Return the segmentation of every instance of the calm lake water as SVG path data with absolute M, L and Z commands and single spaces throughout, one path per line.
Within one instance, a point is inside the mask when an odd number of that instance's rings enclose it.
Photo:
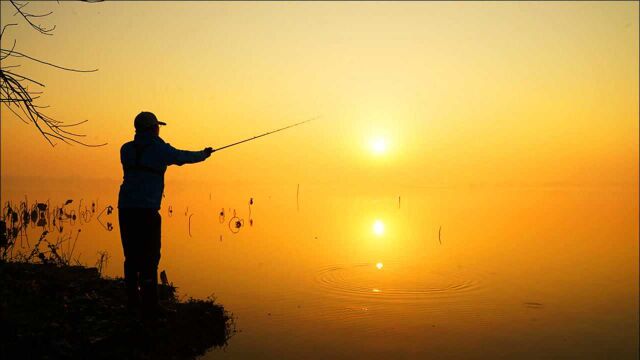
M 275 186 L 216 186 L 168 183 L 163 204 L 163 240 L 161 267 L 183 296 L 213 297 L 235 315 L 238 332 L 226 348 L 210 351 L 204 359 L 418 359 L 479 359 L 490 358 L 537 359 L 638 359 L 638 185 L 597 187 L 561 186 L 525 187 L 484 186 L 400 188 L 394 193 L 377 194 L 375 189 L 347 188 L 292 183 Z M 110 253 L 106 275 L 122 276 L 122 258 L 116 213 L 96 215 L 109 205 L 116 207 L 118 183 L 107 181 L 68 184 L 64 182 L 13 182 L 3 179 L 2 201 L 47 201 L 60 205 L 69 198 L 74 200 L 65 209 L 78 213 L 76 224 L 67 223 L 54 236 L 77 236 L 77 228 L 82 228 L 75 252 L 85 264 L 94 265 L 99 249 Z M 96 210 L 86 224 L 78 216 L 95 202 Z M 39 237 L 40 229 L 30 229 L 30 243 Z

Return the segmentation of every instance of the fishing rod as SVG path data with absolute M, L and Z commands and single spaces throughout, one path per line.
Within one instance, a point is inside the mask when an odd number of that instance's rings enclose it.
M 304 121 L 293 124 L 282 128 L 274 130 L 243 140 L 215 149 L 213 150 L 216 152 L 221 150 L 227 148 L 246 142 L 262 137 L 268 135 L 281 131 L 300 125 L 311 121 L 319 118 L 319 116 L 312 118 Z

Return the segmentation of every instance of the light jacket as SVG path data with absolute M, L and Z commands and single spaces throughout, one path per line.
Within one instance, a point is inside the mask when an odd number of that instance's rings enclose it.
M 135 135 L 134 140 L 126 143 L 121 147 L 120 155 L 124 173 L 123 182 L 119 189 L 118 208 L 146 208 L 159 210 L 164 188 L 164 174 L 168 165 L 180 165 L 201 162 L 208 157 L 204 151 L 192 151 L 178 150 L 162 140 L 159 136 L 152 133 L 141 133 Z

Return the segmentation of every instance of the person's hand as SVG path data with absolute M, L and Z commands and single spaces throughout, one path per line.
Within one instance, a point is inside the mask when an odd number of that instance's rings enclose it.
M 207 158 L 216 150 L 212 149 L 214 148 L 208 147 L 203 150 L 204 151 Z

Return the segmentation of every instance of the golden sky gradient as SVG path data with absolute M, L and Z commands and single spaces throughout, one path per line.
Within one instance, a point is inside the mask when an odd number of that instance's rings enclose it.
M 8 29 L 1 47 L 17 38 L 17 50 L 57 64 L 79 68 L 100 68 L 97 73 L 75 74 L 23 62 L 22 72 L 47 84 L 41 103 L 53 106 L 46 113 L 65 121 L 90 120 L 81 128 L 91 142 L 108 142 L 107 146 L 97 149 L 60 145 L 52 149 L 36 131 L 2 108 L 2 177 L 29 176 L 120 179 L 119 147 L 133 137 L 133 117 L 141 110 L 151 111 L 170 124 L 161 130 L 161 137 L 176 147 L 197 150 L 209 146 L 216 147 L 321 114 L 320 120 L 215 154 L 205 165 L 169 170 L 167 178 L 206 181 L 352 183 L 418 185 L 485 184 L 622 184 L 638 187 L 638 2 L 530 3 L 334 3 L 110 2 L 91 4 L 70 2 L 30 4 L 33 10 L 54 10 L 43 22 L 57 26 L 53 37 L 42 36 L 12 16 L 8 2 L 2 2 L 2 24 L 18 21 L 21 26 Z M 385 151 L 378 155 L 370 146 L 377 139 L 384 141 Z

